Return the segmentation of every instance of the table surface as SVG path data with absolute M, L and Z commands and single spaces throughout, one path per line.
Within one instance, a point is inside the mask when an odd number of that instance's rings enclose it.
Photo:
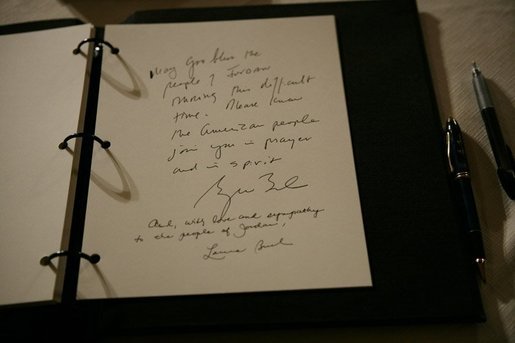
M 127 337 L 108 337 L 108 342 L 169 342 L 213 341 L 236 342 L 369 342 L 373 341 L 396 342 L 515 342 L 515 201 L 510 200 L 499 185 L 496 173 L 495 162 L 478 108 L 471 83 L 471 62 L 477 62 L 488 81 L 491 93 L 507 143 L 515 150 L 515 0 L 417 0 L 418 8 L 442 123 L 451 115 L 458 120 L 465 136 L 465 141 L 480 220 L 483 230 L 483 238 L 488 259 L 487 283 L 480 286 L 487 319 L 487 323 L 477 324 L 424 325 L 367 327 L 350 327 L 326 329 L 266 330 L 206 333 L 156 334 Z M 74 18 L 97 25 L 114 24 L 119 23 L 135 11 L 171 8 L 248 5 L 311 2 L 307 1 L 271 0 L 267 1 L 193 0 L 174 1 L 164 0 L 1 0 L 0 5 L 0 25 L 47 19 Z

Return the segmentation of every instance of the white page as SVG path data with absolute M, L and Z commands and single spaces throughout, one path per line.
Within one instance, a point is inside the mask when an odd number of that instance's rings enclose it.
M 367 286 L 371 281 L 357 186 L 334 20 L 330 16 L 280 19 L 171 24 L 107 26 L 105 38 L 120 49 L 120 56 L 105 54 L 96 133 L 113 144 L 109 152 L 95 148 L 83 250 L 88 253 L 98 253 L 102 259 L 95 267 L 83 260 L 79 282 L 79 298 L 129 297 Z
M 0 268 L 2 283 L 0 294 L 0 304 L 7 304 L 52 300 L 56 278 L 51 266 L 40 266 L 39 259 L 60 249 L 73 157 L 67 152 L 58 149 L 58 144 L 68 135 L 76 131 L 79 117 L 86 64 L 84 56 L 73 56 L 72 51 L 82 39 L 90 35 L 90 24 L 64 28 L 0 36 L 0 195 Z

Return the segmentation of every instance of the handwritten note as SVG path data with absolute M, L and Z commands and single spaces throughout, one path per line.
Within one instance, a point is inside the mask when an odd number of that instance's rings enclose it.
M 100 93 L 97 134 L 113 143 L 110 152 L 95 150 L 84 245 L 85 251 L 102 255 L 102 261 L 94 268 L 84 263 L 80 279 L 80 293 L 83 298 L 122 297 L 368 286 L 371 282 L 358 193 L 333 16 L 201 23 L 108 26 L 105 37 L 120 49 L 120 56 L 105 55 Z

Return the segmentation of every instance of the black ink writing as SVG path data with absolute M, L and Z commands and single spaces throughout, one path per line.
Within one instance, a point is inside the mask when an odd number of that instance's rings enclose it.
M 215 195 L 216 196 L 224 200 L 225 200 L 219 218 L 224 218 L 231 206 L 233 199 L 237 196 L 247 194 L 254 192 L 254 188 L 244 188 L 240 187 L 232 193 L 224 190 L 221 185 L 222 181 L 225 179 L 226 175 L 224 175 L 218 180 L 203 193 L 194 204 L 193 208 L 196 208 L 200 201 L 205 198 L 208 194 L 212 192 L 216 192 Z
M 295 144 L 299 142 L 306 142 L 312 139 L 312 137 L 282 137 L 280 138 L 268 138 L 265 140 L 264 149 L 266 150 L 268 149 L 270 144 L 278 144 L 276 143 L 283 144 L 289 144 L 290 146 L 290 150 L 294 148 Z
M 235 59 L 235 57 L 231 55 L 226 55 L 224 51 L 220 51 L 220 48 L 216 48 L 214 55 L 210 61 L 210 63 L 225 62 L 230 61 Z
M 188 68 L 188 75 L 190 79 L 194 78 L 195 74 L 195 68 L 200 65 L 205 63 L 205 60 L 203 59 L 194 59 L 191 55 L 186 61 L 186 65 Z
M 191 96 L 176 96 L 172 98 L 172 102 L 171 103 L 172 107 L 183 104 L 191 103 L 202 102 L 206 100 L 211 101 L 211 103 L 215 104 L 217 99 L 216 96 L 216 92 L 211 92 L 213 93 L 204 93 Z
M 246 236 L 248 230 L 256 230 L 273 227 L 278 225 L 278 223 L 265 223 L 259 222 L 256 224 L 249 225 L 242 222 L 239 226 L 239 231 L 235 233 L 233 233 L 233 236 L 237 238 L 242 238 Z
M 165 68 L 156 67 L 150 70 L 149 73 L 150 79 L 152 79 L 155 77 L 162 75 L 166 75 L 171 79 L 175 79 L 177 76 L 177 71 L 175 66 L 173 67 L 163 67 Z
M 233 110 L 250 109 L 259 107 L 257 101 L 252 102 L 248 103 L 243 103 L 233 98 L 228 101 L 228 102 L 225 108 L 227 110 Z
M 308 207 L 301 209 L 297 209 L 288 211 L 278 212 L 272 212 L 268 213 L 267 218 L 274 218 L 276 222 L 277 222 L 284 217 L 290 220 L 295 216 L 297 215 L 304 214 L 312 214 L 313 219 L 314 218 L 318 218 L 319 213 L 320 213 L 326 210 L 322 209 L 312 208 L 308 206 Z
M 172 172 L 173 175 L 180 173 L 186 173 L 198 170 L 198 164 L 196 161 L 191 167 L 185 168 L 175 167 Z
M 220 159 L 222 156 L 222 149 L 232 148 L 235 147 L 235 144 L 229 143 L 222 143 L 224 144 L 214 145 L 210 145 L 211 148 L 214 149 L 215 153 L 215 157 L 216 159 Z
M 226 75 L 227 77 L 232 78 L 243 75 L 249 75 L 262 72 L 267 71 L 271 69 L 271 65 L 264 66 L 260 66 L 242 67 L 238 64 L 227 69 L 228 73 Z
M 215 243 L 210 246 L 207 247 L 208 252 L 201 257 L 205 260 L 222 260 L 226 258 L 226 256 L 233 254 L 240 254 L 246 251 L 246 248 L 230 249 L 223 250 L 219 249 L 218 250 L 218 245 L 219 244 Z
M 263 179 L 267 181 L 268 183 L 269 188 L 265 190 L 265 192 L 272 191 L 281 191 L 287 189 L 294 189 L 303 188 L 308 186 L 308 184 L 296 185 L 297 181 L 299 180 L 299 176 L 295 176 L 291 177 L 285 181 L 282 185 L 277 188 L 277 182 L 273 180 L 274 176 L 273 172 L 262 175 L 258 179 Z
M 164 89 L 163 91 L 162 98 L 165 99 L 168 91 L 175 88 L 181 88 L 184 90 L 188 90 L 190 86 L 195 86 L 199 84 L 200 80 L 194 77 L 190 79 L 185 81 L 171 81 L 166 84 Z
M 255 253 L 261 252 L 262 250 L 271 248 L 275 248 L 281 246 L 291 246 L 295 244 L 287 242 L 281 237 L 277 242 L 271 243 L 267 243 L 266 244 L 264 240 L 259 240 L 255 246 L 255 250 L 254 248 Z
M 298 119 L 287 121 L 274 121 L 273 125 L 272 126 L 272 132 L 273 130 L 274 132 L 277 127 L 287 126 L 291 126 L 295 127 L 299 124 L 308 124 L 317 123 L 320 121 L 319 120 L 311 118 L 309 118 L 309 114 L 305 114 L 300 120 Z
M 189 153 L 198 151 L 198 149 L 196 148 L 186 148 L 181 145 L 179 148 L 174 148 L 173 152 L 172 153 L 167 159 L 168 162 L 172 161 L 176 156 L 177 155 L 181 155 Z
M 186 238 L 194 238 L 195 240 L 199 239 L 199 237 L 206 235 L 210 235 L 214 234 L 214 231 L 211 231 L 205 228 L 201 230 L 203 231 L 184 232 L 181 232 L 179 235 L 178 239 L 179 241 L 183 241 Z
M 148 224 L 147 225 L 148 228 L 171 228 L 175 229 L 176 227 L 176 226 L 173 222 L 173 220 L 169 219 L 166 223 L 162 223 L 157 219 L 153 218 L 155 219 L 150 220 Z
M 236 94 L 241 94 L 245 93 L 250 92 L 250 88 L 240 88 L 240 86 L 236 85 L 234 86 L 233 87 L 231 93 L 231 97 L 235 95 Z
M 192 113 L 186 112 L 182 111 L 184 112 L 176 112 L 173 116 L 174 123 L 176 123 L 180 120 L 195 119 L 199 120 L 202 115 L 200 112 Z M 204 114 L 204 116 L 209 116 L 206 114 Z

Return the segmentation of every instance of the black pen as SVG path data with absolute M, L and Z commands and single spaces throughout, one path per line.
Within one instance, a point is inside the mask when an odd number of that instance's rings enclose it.
M 496 163 L 498 168 L 497 173 L 501 184 L 507 194 L 511 199 L 515 200 L 515 164 L 511 150 L 505 142 L 497 119 L 495 110 L 484 78 L 476 63 L 473 63 L 472 74 L 473 85 L 481 114 L 486 128 L 487 133 Z
M 455 119 L 448 118 L 445 131 L 446 141 L 446 151 L 448 159 L 450 172 L 460 198 L 459 205 L 463 213 L 464 223 L 470 250 L 473 260 L 477 267 L 481 279 L 486 282 L 484 265 L 486 261 L 480 227 L 470 178 L 470 174 L 460 127 Z

